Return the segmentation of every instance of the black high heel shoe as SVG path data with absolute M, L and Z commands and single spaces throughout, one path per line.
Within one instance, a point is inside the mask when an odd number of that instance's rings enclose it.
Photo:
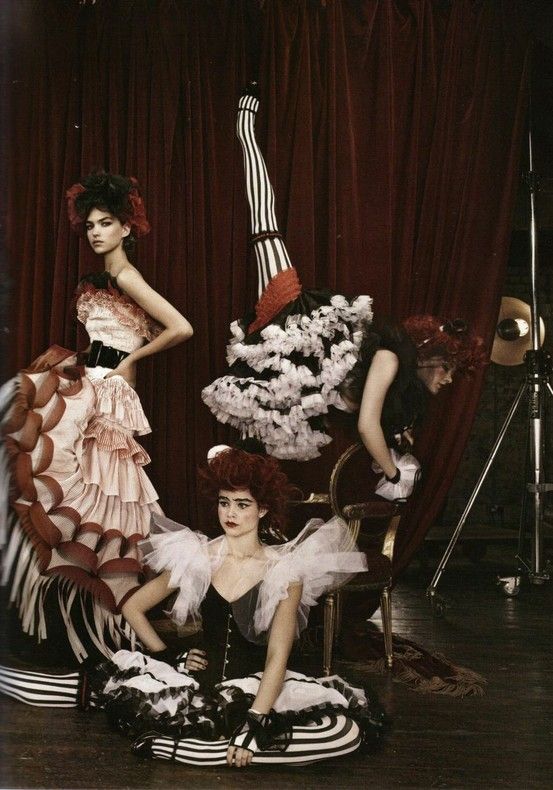
M 153 742 L 156 738 L 161 737 L 161 734 L 155 731 L 149 731 L 140 735 L 133 743 L 131 747 L 132 753 L 143 759 L 153 759 L 153 753 L 152 748 Z
M 257 81 L 250 81 L 246 86 L 242 92 L 242 96 L 250 96 L 259 100 L 260 99 L 259 90 L 259 85 Z

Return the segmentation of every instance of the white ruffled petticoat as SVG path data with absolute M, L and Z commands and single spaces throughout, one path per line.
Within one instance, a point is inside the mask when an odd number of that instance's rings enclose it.
M 100 693 L 100 704 L 108 707 L 124 700 L 134 706 L 141 716 L 155 723 L 156 718 L 178 730 L 184 721 L 188 722 L 207 710 L 208 702 L 196 679 L 186 672 L 178 672 L 169 665 L 138 652 L 120 650 L 111 657 L 112 674 L 102 683 Z M 320 678 L 310 677 L 298 672 L 287 670 L 283 682 L 282 689 L 272 707 L 276 713 L 288 716 L 304 711 L 337 710 L 348 711 L 353 697 L 357 708 L 367 707 L 367 702 L 364 690 L 352 686 L 337 675 Z M 221 705 L 234 702 L 237 690 L 254 699 L 258 691 L 262 676 L 261 671 L 246 677 L 226 680 L 216 685 L 216 691 Z
M 363 295 L 352 301 L 341 295 L 332 295 L 328 301 L 307 314 L 289 314 L 279 322 L 279 315 L 252 337 L 246 335 L 239 321 L 231 324 L 231 337 L 227 350 L 227 358 L 230 368 L 229 374 L 219 378 L 201 392 L 203 400 L 220 422 L 229 424 L 241 431 L 243 435 L 260 439 L 269 454 L 279 459 L 308 460 L 318 456 L 321 448 L 331 441 L 321 426 L 310 424 L 308 420 L 326 415 L 330 406 L 346 409 L 338 389 L 356 362 L 364 325 L 372 320 L 371 297 Z M 240 369 L 234 374 L 233 366 Z

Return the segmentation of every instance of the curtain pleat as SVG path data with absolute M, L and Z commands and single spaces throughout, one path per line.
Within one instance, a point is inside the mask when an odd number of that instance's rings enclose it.
M 136 261 L 148 282 L 188 317 L 195 330 L 193 341 L 142 362 L 138 387 L 154 431 L 147 444 L 153 460 L 149 471 L 168 516 L 209 531 L 215 524 L 197 497 L 196 468 L 211 445 L 230 437 L 201 403 L 200 389 L 223 372 L 228 323 L 251 307 L 256 294 L 255 265 L 247 250 L 247 212 L 241 151 L 234 132 L 237 97 L 258 66 L 262 102 L 256 130 L 275 187 L 277 217 L 305 286 L 328 286 L 346 294 L 371 293 L 376 315 L 400 320 L 411 313 L 430 312 L 468 320 L 491 343 L 508 249 L 525 110 L 528 37 L 523 3 L 491 0 L 267 0 L 259 4 L 253 0 L 115 0 L 83 6 L 68 0 L 20 0 L 10 3 L 6 105 L 10 108 L 7 239 L 12 283 L 10 371 L 23 367 L 52 342 L 79 348 L 86 342 L 70 311 L 71 295 L 80 275 L 103 267 L 83 242 L 70 233 L 65 210 L 64 191 L 94 166 L 138 177 L 153 230 L 139 243 Z M 426 476 L 401 527 L 398 570 L 407 563 L 441 508 L 467 440 L 478 403 L 482 375 L 444 392 L 433 406 L 417 448 Z M 341 445 L 336 441 L 316 463 L 287 465 L 288 472 L 306 487 L 320 489 Z

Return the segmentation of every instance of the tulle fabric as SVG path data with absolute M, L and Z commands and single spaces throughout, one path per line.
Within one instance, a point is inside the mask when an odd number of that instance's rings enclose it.
M 279 546 L 270 547 L 268 551 L 276 556 L 269 561 L 263 582 L 260 586 L 256 611 L 253 622 L 253 630 L 256 636 L 268 633 L 278 603 L 288 596 L 288 587 L 295 583 L 302 583 L 302 594 L 297 617 L 297 635 L 306 627 L 309 610 L 324 593 L 345 583 L 357 573 L 367 571 L 367 563 L 365 554 L 357 550 L 347 526 L 342 519 L 336 517 L 327 522 L 317 519 L 310 520 L 294 540 Z
M 331 441 L 320 420 L 331 407 L 347 409 L 338 389 L 356 363 L 365 325 L 372 320 L 371 297 L 364 295 L 350 301 L 344 296 L 324 291 L 306 290 L 293 302 L 289 304 L 263 328 L 251 334 L 246 334 L 245 323 L 236 321 L 231 324 L 231 336 L 227 349 L 229 373 L 219 378 L 202 391 L 203 400 L 220 422 L 229 424 L 241 431 L 242 435 L 258 438 L 271 456 L 282 459 L 307 460 L 320 456 L 320 449 Z
M 327 522 L 317 519 L 311 520 L 293 541 L 277 546 L 265 546 L 261 558 L 248 569 L 248 563 L 244 567 L 241 595 L 233 608 L 237 624 L 244 637 L 255 643 L 265 642 L 278 604 L 288 596 L 288 587 L 293 584 L 302 584 L 302 592 L 297 621 L 297 636 L 306 627 L 309 610 L 323 593 L 344 583 L 357 573 L 367 570 L 366 556 L 356 549 L 346 524 L 342 519 L 334 518 Z M 185 623 L 188 617 L 198 618 L 201 603 L 207 592 L 213 575 L 228 554 L 228 545 L 224 535 L 211 541 L 203 535 L 155 513 L 152 517 L 152 532 L 162 530 L 140 543 L 145 563 L 157 572 L 170 571 L 170 588 L 179 589 L 170 615 L 178 623 Z M 248 611 L 247 605 L 252 599 L 244 594 L 259 583 L 259 588 L 255 612 Z
M 200 605 L 206 595 L 211 579 L 212 569 L 208 538 L 200 532 L 195 532 L 159 514 L 153 514 L 150 536 L 139 544 L 143 555 L 144 563 L 156 573 L 169 572 L 169 587 L 179 591 L 169 615 L 177 624 L 185 624 L 189 617 L 196 621 L 199 617 Z

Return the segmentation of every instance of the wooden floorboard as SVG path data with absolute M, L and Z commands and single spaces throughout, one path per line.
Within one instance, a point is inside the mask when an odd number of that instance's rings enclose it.
M 347 677 L 373 685 L 393 722 L 382 752 L 369 757 L 356 756 L 302 768 L 251 768 L 247 770 L 195 769 L 175 764 L 139 760 L 132 755 L 125 737 L 110 731 L 100 711 L 91 714 L 31 708 L 7 699 L 0 700 L 2 728 L 1 788 L 279 788 L 480 788 L 550 788 L 553 784 L 553 638 L 552 634 L 553 582 L 540 587 L 525 585 L 517 599 L 506 598 L 495 585 L 496 573 L 512 573 L 511 546 L 492 547 L 477 566 L 459 556 L 446 570 L 439 591 L 453 602 L 443 618 L 434 618 L 424 593 L 432 573 L 414 563 L 394 592 L 394 631 L 483 674 L 488 680 L 484 696 L 459 699 L 446 696 L 417 694 L 386 676 L 368 674 L 360 663 L 338 665 L 336 669 Z

